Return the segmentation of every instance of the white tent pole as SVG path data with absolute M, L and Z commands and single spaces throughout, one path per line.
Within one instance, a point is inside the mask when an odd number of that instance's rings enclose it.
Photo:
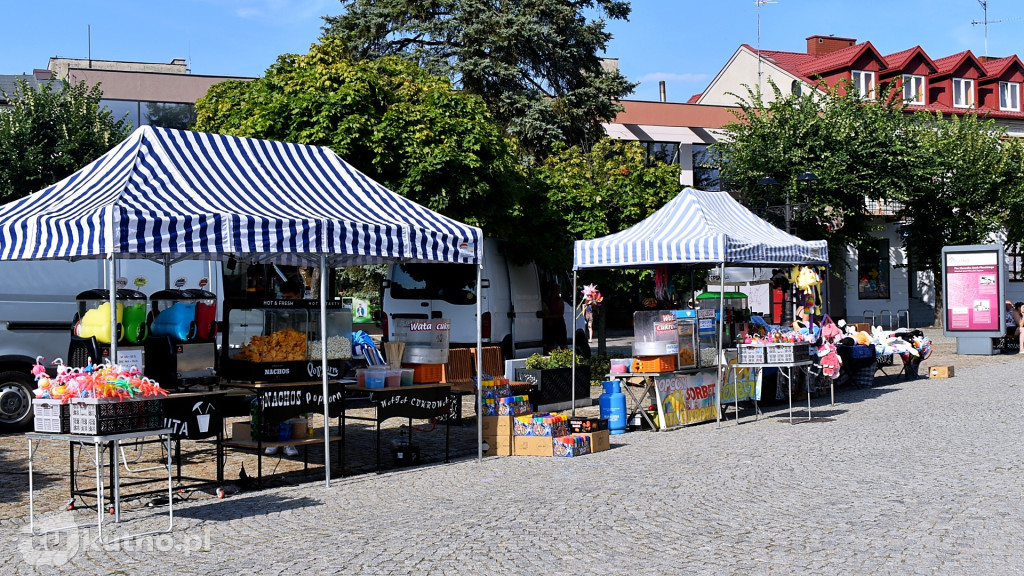
M 330 429 L 328 371 L 327 340 L 326 328 L 327 324 L 327 277 L 326 254 L 321 253 L 320 258 L 320 318 L 321 364 L 324 419 L 325 464 L 326 474 L 326 487 L 330 487 L 331 466 L 330 461 Z M 340 400 L 344 403 L 344 397 Z
M 115 244 L 114 239 L 116 232 L 114 224 L 114 206 L 107 207 L 107 228 L 108 232 L 107 243 L 108 259 L 110 264 L 109 271 L 109 298 L 111 322 L 110 331 L 110 360 L 111 364 L 116 364 L 117 352 L 117 342 L 118 336 L 117 332 L 116 285 L 117 274 L 116 267 L 116 261 L 114 249 Z M 103 358 L 93 359 L 98 364 L 102 363 Z
M 118 332 L 117 329 L 117 313 L 116 280 L 117 276 L 116 269 L 116 259 L 112 250 L 108 255 L 108 259 L 110 263 L 109 272 L 109 299 L 111 320 L 110 339 L 110 358 L 111 364 L 116 364 Z M 94 359 L 95 364 L 102 364 L 102 358 Z
M 573 306 L 571 317 L 572 321 L 571 332 L 572 330 L 572 347 L 571 382 L 572 416 L 576 417 L 575 373 L 576 375 L 576 333 L 575 326 L 576 318 L 575 299 L 577 291 L 577 277 L 578 273 L 575 268 L 573 271 L 573 280 L 571 298 Z
M 477 381 L 476 390 L 477 442 L 478 450 L 478 463 L 482 462 L 483 450 L 482 427 L 482 337 L 482 303 L 481 283 L 483 264 L 483 251 L 481 248 L 480 252 L 481 256 L 477 266 L 476 289 L 476 318 L 477 340 L 476 345 L 477 349 L 476 366 Z M 461 395 L 457 399 L 461 404 Z
M 723 261 L 720 266 L 720 296 L 719 311 L 718 334 L 718 361 L 715 399 L 717 424 L 720 425 L 721 417 L 721 384 L 723 368 L 724 352 L 723 346 L 724 342 L 724 329 L 726 318 L 724 307 L 725 273 L 725 262 Z

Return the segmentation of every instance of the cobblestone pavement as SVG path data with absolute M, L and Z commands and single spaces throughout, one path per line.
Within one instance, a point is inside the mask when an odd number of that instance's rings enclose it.
M 322 469 L 309 475 L 284 477 L 263 491 L 244 491 L 219 499 L 202 491 L 174 504 L 174 532 L 105 546 L 94 544 L 95 528 L 73 529 L 60 538 L 28 536 L 24 440 L 19 434 L 0 437 L 4 491 L 0 505 L 0 567 L 2 574 L 223 574 L 252 573 L 435 574 L 798 574 L 1021 574 L 1024 568 L 1021 461 L 1024 457 L 1021 374 L 1024 357 L 947 357 L 937 337 L 937 352 L 929 362 L 956 365 L 955 378 L 890 382 L 880 377 L 873 388 L 839 388 L 834 407 L 824 398 L 814 399 L 813 420 L 790 424 L 786 405 L 766 406 L 759 420 L 747 409 L 739 419 L 698 425 L 667 432 L 632 432 L 612 437 L 612 450 L 572 459 L 510 457 L 475 460 L 471 425 L 458 429 L 458 456 L 446 464 L 436 459 L 421 466 L 339 477 L 326 487 Z M 94 521 L 94 510 L 63 511 L 59 503 L 67 476 L 51 472 L 37 501 L 38 527 Z M 106 526 L 104 536 L 166 527 L 166 507 L 133 500 L 126 504 L 121 523 Z M 66 446 L 39 461 L 66 466 Z M 353 459 L 365 462 L 372 449 L 352 441 Z M 229 478 L 244 464 L 249 456 L 230 453 Z M 281 464 L 301 468 L 301 461 L 284 459 Z M 437 432 L 416 432 L 425 439 Z

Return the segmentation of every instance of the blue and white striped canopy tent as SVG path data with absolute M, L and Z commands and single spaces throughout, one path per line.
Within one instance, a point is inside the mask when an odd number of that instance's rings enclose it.
M 319 264 L 321 268 L 403 261 L 476 264 L 479 272 L 483 254 L 482 230 L 445 217 L 390 191 L 346 163 L 328 148 L 143 126 L 106 154 L 57 184 L 0 207 L 0 260 L 159 258 L 246 259 L 291 264 Z M 326 339 L 322 339 L 324 415 L 327 419 L 328 385 Z M 325 461 L 328 486 L 330 481 L 329 426 L 325 426 Z M 116 326 L 115 290 L 111 290 L 111 326 Z M 321 274 L 320 300 L 326 302 L 326 274 Z M 116 266 L 110 265 L 109 286 L 115 286 Z M 111 357 L 116 358 L 116 336 L 112 334 Z M 321 305 L 321 328 L 326 321 L 326 304 Z
M 308 263 L 308 255 L 325 255 L 329 266 L 344 266 L 396 261 L 419 262 L 479 263 L 482 253 L 482 231 L 445 217 L 392 192 L 353 168 L 328 148 L 143 126 L 106 154 L 59 183 L 0 207 L 0 259 L 65 259 L 114 255 L 119 258 L 168 256 L 172 259 L 186 256 L 213 259 L 258 255 L 261 262 Z
M 827 243 L 823 241 L 805 241 L 781 230 L 755 215 L 725 192 L 709 192 L 687 188 L 646 219 L 626 230 L 596 239 L 575 241 L 574 246 L 574 265 L 573 292 L 576 293 L 576 274 L 580 269 L 645 267 L 667 264 L 699 265 L 719 265 L 722 282 L 720 293 L 724 299 L 725 265 L 730 264 L 768 265 L 799 264 L 828 265 Z M 723 365 L 720 357 L 718 380 L 720 384 Z M 723 344 L 720 325 L 719 348 Z M 716 386 L 716 399 L 720 396 Z
M 643 221 L 626 230 L 600 238 L 576 241 L 574 247 L 574 269 L 653 266 L 663 264 L 828 264 L 827 243 L 823 241 L 804 241 L 777 228 L 755 215 L 725 192 L 706 192 L 687 187 L 667 204 Z

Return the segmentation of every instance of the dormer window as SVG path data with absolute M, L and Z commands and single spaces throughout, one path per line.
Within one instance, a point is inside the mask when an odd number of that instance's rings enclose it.
M 874 96 L 875 76 L 874 72 L 868 71 L 859 71 L 855 70 L 851 72 L 853 84 L 854 93 L 862 98 L 868 99 L 872 99 Z
M 959 108 L 968 108 L 973 107 L 975 103 L 974 94 L 974 82 L 972 79 L 958 78 L 953 78 L 953 106 Z
M 903 75 L 903 98 L 908 104 L 925 105 L 925 99 L 924 90 L 925 80 L 924 76 L 918 75 Z
M 1011 111 L 1020 112 L 1020 83 L 1012 82 L 999 82 L 999 92 L 1000 110 L 1007 111 Z

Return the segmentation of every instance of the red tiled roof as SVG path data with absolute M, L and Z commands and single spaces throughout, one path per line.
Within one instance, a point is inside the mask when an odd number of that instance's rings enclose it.
M 897 72 L 906 67 L 915 56 L 920 55 L 931 69 L 933 74 L 936 70 L 936 66 L 933 60 L 923 50 L 920 45 L 895 53 L 883 57 L 889 72 Z
M 1016 55 L 995 59 L 982 63 L 985 73 L 985 78 L 996 78 L 1003 75 L 1012 65 L 1016 63 L 1018 67 L 1024 69 L 1024 65 Z
M 968 50 L 941 58 L 933 61 L 936 67 L 936 73 L 941 74 L 949 74 L 962 63 L 965 59 L 969 58 L 973 59 L 977 62 L 970 50 Z
M 869 41 L 864 43 L 855 45 L 835 51 L 825 56 L 815 58 L 801 67 L 800 71 L 803 76 L 810 77 L 825 72 L 850 65 L 858 58 L 869 50 L 880 60 L 883 66 L 885 66 L 885 62 L 877 51 Z
M 698 93 L 693 95 L 688 99 L 686 103 L 691 104 L 696 104 L 699 100 L 703 93 Z
M 760 54 L 763 59 L 776 65 L 793 75 L 806 78 L 799 70 L 801 66 L 808 62 L 815 60 L 814 56 L 804 53 L 767 50 L 761 50 Z M 743 47 L 756 54 L 758 50 L 744 43 Z M 808 83 L 811 80 L 807 79 Z

